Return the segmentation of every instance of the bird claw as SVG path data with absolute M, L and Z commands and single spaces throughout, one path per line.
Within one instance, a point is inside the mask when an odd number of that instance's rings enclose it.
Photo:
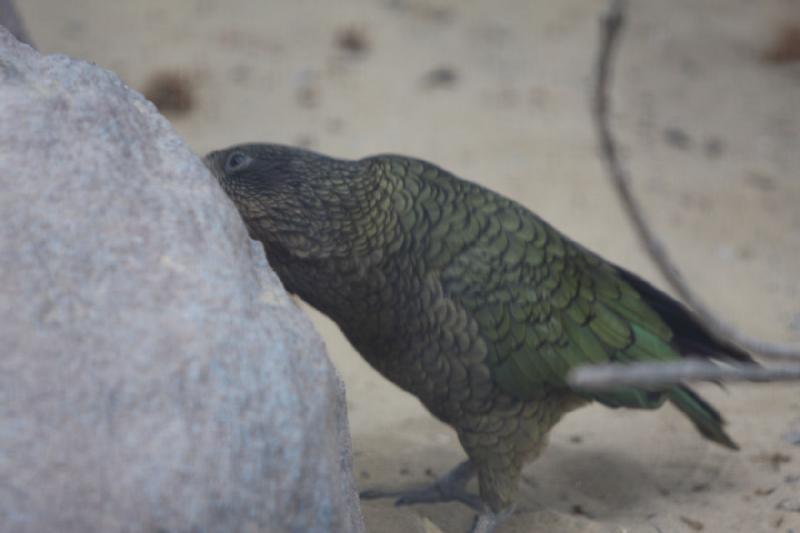
M 363 500 L 386 498 L 396 498 L 394 506 L 402 506 L 426 503 L 437 503 L 457 501 L 479 512 L 484 508 L 480 497 L 461 488 L 449 487 L 442 487 L 438 482 L 428 486 L 400 491 L 373 489 L 362 491 L 359 495 Z
M 362 491 L 359 496 L 363 499 L 396 498 L 395 505 L 400 506 L 411 505 L 423 503 L 433 503 L 457 501 L 479 512 L 484 510 L 483 502 L 478 495 L 468 492 L 465 488 L 466 484 L 475 472 L 469 463 L 465 462 L 459 465 L 453 470 L 430 485 L 418 488 L 398 491 L 394 490 L 385 490 L 375 489 Z
M 461 487 L 444 486 L 438 482 L 426 487 L 406 491 L 395 500 L 395 505 L 399 506 L 412 505 L 422 503 L 433 503 L 457 501 L 479 512 L 483 510 L 483 502 L 477 494 L 470 493 Z

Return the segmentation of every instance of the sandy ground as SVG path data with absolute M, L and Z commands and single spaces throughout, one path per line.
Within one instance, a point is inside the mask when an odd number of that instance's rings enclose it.
M 140 91 L 159 73 L 176 73 L 188 84 L 187 111 L 167 115 L 197 153 L 242 141 L 260 140 L 304 145 L 344 158 L 388 151 L 420 156 L 518 199 L 576 239 L 662 285 L 620 211 L 597 156 L 588 111 L 589 83 L 596 42 L 596 20 L 605 3 L 588 0 L 537 1 L 377 0 L 366 1 L 140 0 L 136 2 L 23 0 L 19 8 L 39 49 L 89 59 L 113 70 Z M 688 278 L 709 304 L 737 326 L 766 339 L 800 341 L 800 65 L 770 61 L 770 48 L 783 24 L 800 24 L 800 4 L 796 0 L 637 1 L 624 42 L 614 90 L 615 120 L 638 196 Z M 571 415 L 553 431 L 549 450 L 525 470 L 517 514 L 500 529 L 505 532 L 800 532 L 800 449 L 782 436 L 800 429 L 799 386 L 729 386 L 726 391 L 710 385 L 700 389 L 726 416 L 742 451 L 733 454 L 703 441 L 671 407 L 655 412 L 614 411 L 594 405 Z M 464 457 L 451 430 L 434 421 L 416 402 L 366 366 L 330 322 L 314 316 L 346 385 L 358 481 L 362 487 L 415 485 L 445 471 Z M 370 532 L 466 531 L 473 513 L 457 504 L 394 508 L 389 500 L 363 503 Z

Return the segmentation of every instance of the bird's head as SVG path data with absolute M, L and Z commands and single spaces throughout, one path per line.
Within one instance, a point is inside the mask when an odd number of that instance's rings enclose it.
M 358 208 L 354 191 L 358 178 L 358 163 L 334 159 L 317 153 L 287 146 L 271 144 L 242 144 L 209 153 L 203 161 L 235 204 L 252 237 L 268 245 L 279 245 L 295 255 L 323 255 L 331 252 L 331 247 L 342 246 L 346 236 L 341 233 Z

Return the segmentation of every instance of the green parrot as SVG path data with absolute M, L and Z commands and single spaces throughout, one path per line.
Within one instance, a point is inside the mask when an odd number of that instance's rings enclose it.
M 365 491 L 361 497 L 399 496 L 398 504 L 458 500 L 479 510 L 473 531 L 489 531 L 512 510 L 522 467 L 541 453 L 549 430 L 569 411 L 595 401 L 610 407 L 656 409 L 667 400 L 684 413 L 704 437 L 731 449 L 738 448 L 724 430 L 721 415 L 687 386 L 666 386 L 661 390 L 644 390 L 628 387 L 602 392 L 575 390 L 566 381 L 571 370 L 582 365 L 613 362 L 671 362 L 688 356 L 751 363 L 751 356 L 727 341 L 713 337 L 683 305 L 634 274 L 609 262 L 568 238 L 519 203 L 421 160 L 395 155 L 379 155 L 351 162 L 292 147 L 270 144 L 245 144 L 210 153 L 204 161 L 238 209 L 252 238 L 261 242 L 269 262 L 286 288 L 332 319 L 359 353 L 386 378 L 417 397 L 434 416 L 453 427 L 469 458 L 431 486 L 404 492 Z M 469 493 L 464 486 L 477 474 L 480 496 Z

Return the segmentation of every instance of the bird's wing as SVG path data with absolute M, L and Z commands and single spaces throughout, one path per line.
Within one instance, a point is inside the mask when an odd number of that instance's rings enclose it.
M 489 347 L 491 369 L 496 382 L 509 393 L 519 397 L 530 397 L 545 387 L 567 387 L 566 378 L 570 370 L 586 363 L 672 361 L 683 357 L 674 341 L 674 333 L 665 320 L 621 274 L 620 270 L 561 235 L 546 223 L 512 202 L 501 202 L 472 214 L 481 230 L 474 240 L 463 247 L 441 271 L 441 282 L 445 293 L 470 313 L 477 323 L 482 337 Z M 610 406 L 654 407 L 663 402 L 663 394 L 630 388 L 590 396 Z

